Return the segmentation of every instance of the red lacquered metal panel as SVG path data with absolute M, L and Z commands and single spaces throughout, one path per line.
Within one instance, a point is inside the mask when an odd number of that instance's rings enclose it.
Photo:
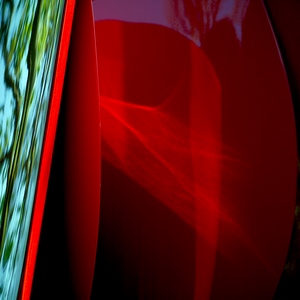
M 72 279 L 76 295 L 80 299 L 89 299 L 92 285 L 96 255 L 100 208 L 100 138 L 99 99 L 98 85 L 96 52 L 92 4 L 90 0 L 77 2 L 75 11 L 65 84 L 66 118 L 65 162 L 66 214 L 66 223 Z
M 300 1 L 289 0 L 287 1 L 265 1 L 266 5 L 274 31 L 276 37 L 281 51 L 284 64 L 285 65 L 290 86 L 295 110 L 295 114 L 298 146 L 300 139 L 300 67 L 299 53 L 300 51 L 300 24 L 299 20 L 300 12 Z M 278 288 L 274 299 L 279 299 L 283 298 L 290 299 L 296 299 L 300 298 L 299 279 L 300 281 L 300 217 L 299 211 L 300 201 L 300 165 L 298 164 L 298 186 L 294 224 L 289 251 L 286 262 Z M 298 161 L 299 163 L 299 146 L 298 148 Z
M 261 1 L 159 1 L 127 1 L 125 6 L 118 1 L 95 0 L 94 5 L 95 12 L 102 129 L 102 188 L 97 280 L 100 296 L 110 292 L 110 298 L 170 299 L 272 299 L 283 268 L 290 240 L 295 205 L 297 164 L 297 155 L 294 113 L 288 83 L 273 33 L 263 5 Z
M 204 46 L 215 66 L 224 89 L 223 104 L 223 143 L 238 154 L 238 164 L 226 164 L 222 178 L 222 206 L 233 217 L 234 223 L 221 222 L 219 230 L 219 252 L 216 266 L 212 297 L 216 299 L 230 294 L 233 299 L 269 299 L 273 296 L 283 268 L 291 235 L 291 229 L 295 206 L 297 165 L 295 125 L 290 91 L 276 43 L 263 5 L 257 1 L 250 1 L 244 19 L 242 32 L 241 49 L 227 21 L 223 21 L 223 26 L 216 26 L 207 37 Z M 215 37 L 222 35 L 221 43 L 214 42 Z M 216 51 L 222 46 L 222 53 Z M 232 175 L 227 174 L 226 170 L 230 171 Z

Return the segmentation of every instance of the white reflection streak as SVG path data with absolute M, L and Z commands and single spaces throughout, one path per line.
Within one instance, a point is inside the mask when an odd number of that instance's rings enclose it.
M 147 23 L 161 25 L 175 30 L 183 35 L 200 47 L 202 39 L 201 32 L 205 34 L 212 29 L 215 24 L 220 21 L 226 19 L 230 21 L 236 33 L 236 36 L 240 43 L 242 42 L 242 23 L 250 0 L 221 0 L 218 5 L 218 0 L 183 0 L 179 1 L 175 0 L 129 0 L 125 2 L 124 0 L 95 0 L 93 3 L 94 15 L 95 21 L 106 20 L 116 20 L 137 23 Z M 193 24 L 186 14 L 186 6 L 196 8 L 192 15 L 196 16 L 196 24 Z M 178 15 L 175 14 L 175 5 L 178 10 Z
M 235 30 L 237 38 L 241 44 L 242 40 L 242 23 L 246 13 L 250 0 L 240 0 L 232 1 L 224 0 L 220 2 L 220 3 L 216 19 L 217 22 L 222 20 L 225 19 L 229 19 L 231 22 Z

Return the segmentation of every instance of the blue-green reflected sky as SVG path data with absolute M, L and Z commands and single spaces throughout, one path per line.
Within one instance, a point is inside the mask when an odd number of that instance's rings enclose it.
M 62 15 L 64 7 L 64 0 L 0 0 L 0 299 L 16 299 L 23 266 L 35 192 L 45 125 L 51 89 L 53 72 L 55 65 L 56 51 L 59 37 Z

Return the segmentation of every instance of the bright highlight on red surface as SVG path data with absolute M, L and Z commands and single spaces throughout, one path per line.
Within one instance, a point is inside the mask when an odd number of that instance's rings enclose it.
M 201 198 L 204 206 L 211 211 L 211 214 L 218 214 L 218 208 L 219 174 L 221 159 L 220 126 L 220 89 L 209 64 L 205 61 L 201 63 L 206 67 L 203 75 L 211 74 L 211 84 L 201 86 L 201 84 L 190 87 L 192 96 L 186 95 L 186 102 L 180 103 L 181 98 L 178 99 L 178 92 L 186 87 L 184 83 L 185 77 L 179 79 L 177 90 L 172 93 L 165 102 L 157 107 L 143 106 L 103 96 L 101 100 L 101 116 L 104 126 L 102 135 L 104 143 L 103 148 L 103 157 L 115 166 L 123 171 L 161 201 L 192 227 L 196 227 L 195 208 L 195 200 Z M 186 116 L 176 116 L 180 112 L 186 111 Z M 204 96 L 197 95 L 197 88 Z M 176 108 L 176 102 L 181 106 Z M 202 183 L 205 177 L 206 184 Z M 196 178 L 203 178 L 197 181 Z
M 251 12 L 261 11 L 261 7 L 250 6 L 244 25 L 243 46 L 238 42 L 233 29 L 228 20 L 219 21 L 203 39 L 201 49 L 177 32 L 159 25 L 113 21 L 100 21 L 96 23 L 99 79 L 101 96 L 102 154 L 103 159 L 127 176 L 137 187 L 126 181 L 132 188 L 129 202 L 126 188 L 120 178 L 103 164 L 103 187 L 105 194 L 101 199 L 103 204 L 102 215 L 106 216 L 105 207 L 109 207 L 107 219 L 102 218 L 101 239 L 111 242 L 117 254 L 115 258 L 120 264 L 120 269 L 125 268 L 122 286 L 125 290 L 132 288 L 137 290 L 140 296 L 149 295 L 148 282 L 152 282 L 151 293 L 180 299 L 180 292 L 190 300 L 190 287 L 184 278 L 191 278 L 194 282 L 193 299 L 200 299 L 247 299 L 265 299 L 272 296 L 282 270 L 288 245 L 293 213 L 296 171 L 295 133 L 289 93 L 279 56 L 266 19 L 259 24 L 261 35 L 254 30 Z M 148 218 L 142 207 L 144 202 L 147 207 L 148 196 L 142 199 L 139 186 L 157 201 L 172 212 L 194 232 L 193 242 L 170 228 L 170 235 L 182 242 L 181 247 L 195 258 L 188 260 L 180 255 L 181 249 L 172 248 L 172 255 L 157 259 L 170 246 L 162 241 L 164 233 L 134 227 L 129 220 L 143 225 L 142 218 Z M 168 265 L 174 267 L 182 283 L 180 288 L 167 278 L 161 283 L 160 275 Z M 265 39 L 267 46 L 265 52 L 253 47 L 255 38 L 261 42 Z M 131 260 L 140 267 L 127 263 L 133 252 L 142 257 L 139 261 Z M 130 242 L 131 230 L 141 231 L 137 241 Z M 180 261 L 194 263 L 194 269 L 184 269 Z M 139 280 L 136 286 L 126 276 L 134 273 Z M 165 223 L 159 220 L 161 228 L 168 228 L 172 218 L 166 218 Z M 154 212 L 149 210 L 148 214 L 153 215 L 153 227 L 157 226 Z M 160 241 L 159 245 L 149 243 L 146 234 L 151 241 Z M 106 184 L 115 190 L 109 194 Z M 121 213 L 114 205 L 125 208 Z M 258 73 L 265 81 L 259 80 Z
M 122 33 L 121 29 L 137 29 L 141 35 L 143 30 L 150 30 L 158 39 L 151 49 L 141 46 L 137 48 L 144 54 L 138 56 L 133 54 L 128 60 L 124 61 L 122 55 L 121 47 L 116 47 L 106 52 L 106 47 L 99 47 L 98 58 L 100 77 L 101 105 L 102 137 L 102 157 L 121 170 L 197 231 L 197 241 L 203 255 L 197 257 L 201 266 L 197 275 L 204 281 L 209 294 L 214 266 L 219 216 L 220 173 L 222 152 L 221 145 L 221 92 L 219 82 L 209 61 L 200 49 L 177 33 L 160 26 L 146 25 L 139 29 L 133 25 L 108 22 L 99 24 L 97 33 L 101 36 L 107 34 L 116 37 Z M 180 45 L 180 51 L 171 53 L 174 44 Z M 171 47 L 160 51 L 162 44 Z M 128 43 L 140 43 L 129 38 Z M 205 249 L 202 243 L 210 245 Z M 166 34 L 169 40 L 164 41 Z

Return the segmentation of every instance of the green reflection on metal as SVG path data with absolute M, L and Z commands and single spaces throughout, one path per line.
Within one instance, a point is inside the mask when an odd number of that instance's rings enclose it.
M 50 95 L 57 48 L 64 5 L 64 0 L 0 0 L 0 299 L 16 299 L 24 260 L 35 192 L 44 132 Z

